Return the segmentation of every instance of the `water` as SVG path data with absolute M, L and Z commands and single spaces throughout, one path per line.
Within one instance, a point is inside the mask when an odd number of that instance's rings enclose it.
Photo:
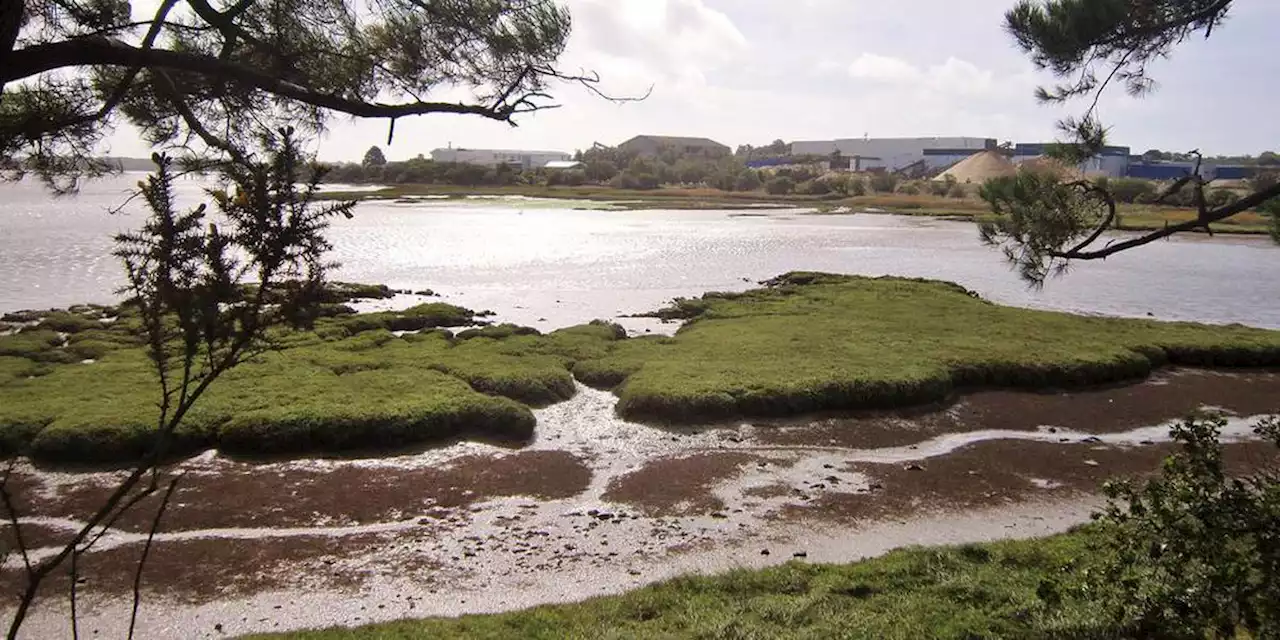
M 1273 277 L 1280 264 L 1280 251 L 1264 239 L 1186 237 L 1158 243 L 1096 263 L 1079 263 L 1071 273 L 1038 291 L 1029 289 L 1009 269 L 998 252 L 980 245 L 973 224 L 872 214 L 824 216 L 797 211 L 623 211 L 575 210 L 584 203 L 487 199 L 362 203 L 353 220 L 337 220 L 329 233 L 342 266 L 333 277 L 411 289 L 431 288 L 457 304 L 499 312 L 499 318 L 544 329 L 655 309 L 673 297 L 697 295 L 710 290 L 738 290 L 786 271 L 802 269 L 876 275 L 892 274 L 953 280 L 1000 303 L 1077 312 L 1280 327 L 1280 282 Z M 121 267 L 111 255 L 111 234 L 138 226 L 144 213 L 135 205 L 111 215 L 141 175 L 132 174 L 91 183 L 75 198 L 52 199 L 36 183 L 0 184 L 0 311 L 111 301 L 121 281 Z M 192 180 L 179 186 L 183 198 L 194 201 L 206 183 Z

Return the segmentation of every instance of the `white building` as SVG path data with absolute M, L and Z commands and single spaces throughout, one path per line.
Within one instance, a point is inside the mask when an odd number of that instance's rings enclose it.
M 933 170 L 945 168 L 981 151 L 998 147 L 996 139 L 972 137 L 925 137 L 921 138 L 853 138 L 824 141 L 800 141 L 791 143 L 791 155 L 796 156 L 806 155 L 829 156 L 836 152 L 841 156 L 850 159 L 849 168 L 859 171 L 880 168 L 894 171 L 922 162 L 929 169 Z
M 540 168 L 553 161 L 568 161 L 572 159 L 572 154 L 556 151 L 445 148 L 432 150 L 431 155 L 432 159 L 437 162 L 465 163 L 493 167 L 501 165 L 509 165 L 525 170 Z

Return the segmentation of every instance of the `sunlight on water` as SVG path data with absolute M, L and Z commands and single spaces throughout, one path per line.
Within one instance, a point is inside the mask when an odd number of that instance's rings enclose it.
M 742 288 L 788 270 L 805 269 L 877 275 L 893 274 L 954 280 L 992 300 L 1010 304 L 1082 312 L 1280 327 L 1280 283 L 1270 276 L 1280 264 L 1280 252 L 1264 240 L 1186 238 L 1157 244 L 1098 263 L 1083 264 L 1041 291 L 1028 290 L 1009 270 L 998 253 L 980 245 L 972 224 L 878 215 L 818 216 L 794 212 L 772 212 L 743 216 L 727 211 L 608 211 L 575 209 L 575 204 L 500 198 L 363 203 L 352 220 L 337 220 L 329 234 L 342 267 L 337 278 L 411 289 L 432 288 L 457 304 L 499 312 L 500 319 L 545 328 L 651 310 L 673 297 Z M 122 203 L 141 173 L 88 183 L 78 197 L 54 199 L 33 182 L 0 186 L 0 310 L 111 301 L 122 274 L 111 253 L 111 234 L 139 225 L 143 215 L 135 202 L 116 215 L 107 212 Z M 207 183 L 190 179 L 179 184 L 183 200 L 196 202 Z

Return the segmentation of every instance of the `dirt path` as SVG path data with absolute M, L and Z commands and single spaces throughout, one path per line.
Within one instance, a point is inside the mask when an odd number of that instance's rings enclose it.
M 953 405 L 926 411 L 821 417 L 817 420 L 730 425 L 674 432 L 625 422 L 613 415 L 614 397 L 584 388 L 570 401 L 539 411 L 537 441 L 518 452 L 470 442 L 411 455 L 359 460 L 302 460 L 254 465 L 208 453 L 178 465 L 187 473 L 147 566 L 140 637 L 197 637 L 508 609 L 617 592 L 682 573 L 774 564 L 801 555 L 808 561 L 849 561 L 906 544 L 947 543 L 1052 533 L 1087 519 L 1098 484 L 1106 478 L 1148 472 L 1168 450 L 1165 422 L 1199 406 L 1216 406 L 1244 416 L 1280 411 L 1280 374 L 1171 371 L 1139 385 L 1071 394 L 983 393 L 966 396 Z M 81 563 L 82 634 L 117 635 L 128 622 L 126 595 L 153 505 L 146 504 Z M 71 474 L 20 467 L 15 487 L 23 498 L 24 536 L 39 558 L 78 524 L 75 518 L 100 497 L 117 473 Z M 70 635 L 63 606 L 69 578 L 58 576 L 26 629 L 30 638 Z M 1275 452 L 1249 440 L 1249 420 L 1235 419 L 1227 431 L 1231 461 L 1244 467 L 1275 459 Z M 22 576 L 12 557 L 0 575 L 0 587 L 12 594 Z

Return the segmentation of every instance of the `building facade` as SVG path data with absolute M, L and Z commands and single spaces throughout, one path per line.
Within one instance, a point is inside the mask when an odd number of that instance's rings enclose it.
M 569 161 L 573 158 L 570 153 L 555 151 L 447 148 L 433 150 L 430 157 L 437 162 L 472 164 L 491 167 L 506 165 L 526 170 L 541 168 L 552 161 Z
M 665 152 L 671 152 L 679 156 L 721 157 L 730 155 L 732 151 L 728 146 L 707 138 L 651 135 L 638 135 L 620 144 L 616 147 L 622 151 L 646 157 L 655 157 Z
M 791 144 L 791 155 L 796 156 L 831 156 L 837 153 L 843 158 L 849 158 L 849 168 L 856 171 L 879 169 L 894 171 L 920 164 L 931 170 L 941 169 L 952 165 L 980 151 L 998 148 L 996 139 L 975 137 L 926 137 L 921 138 L 852 138 L 821 141 L 798 141 Z
M 1129 147 L 1113 146 L 1106 146 L 1101 154 L 1083 162 L 1078 167 L 1083 174 L 1092 176 L 1103 175 L 1110 177 L 1123 177 L 1129 174 L 1131 151 Z M 1055 143 L 1020 143 L 1015 145 L 1013 160 L 1015 164 L 1020 164 L 1030 159 L 1044 156 L 1049 149 Z

